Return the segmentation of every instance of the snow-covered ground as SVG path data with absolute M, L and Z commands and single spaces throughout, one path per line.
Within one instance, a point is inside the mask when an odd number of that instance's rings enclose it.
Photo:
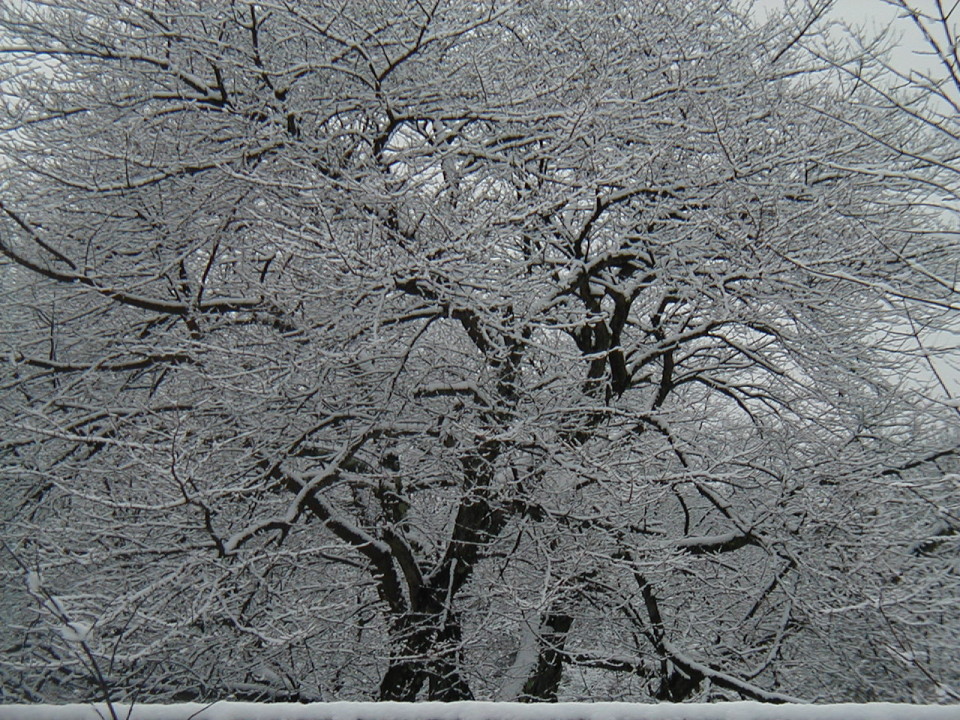
M 773 705 L 754 702 L 735 702 L 715 704 L 674 704 L 584 703 L 532 704 L 476 702 L 442 703 L 370 703 L 264 704 L 233 702 L 219 702 L 211 705 L 192 703 L 169 705 L 114 705 L 115 716 L 121 720 L 960 720 L 960 706 L 911 705 L 887 703 L 816 705 Z M 0 705 L 0 720 L 113 720 L 106 706 L 78 705 Z

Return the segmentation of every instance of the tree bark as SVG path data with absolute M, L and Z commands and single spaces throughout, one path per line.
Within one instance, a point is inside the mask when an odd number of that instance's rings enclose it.
M 563 650 L 568 634 L 573 622 L 573 616 L 563 613 L 549 613 L 544 620 L 539 639 L 540 648 L 536 668 L 524 685 L 521 696 L 517 699 L 521 702 L 557 702 L 557 694 L 562 677 L 565 656 Z

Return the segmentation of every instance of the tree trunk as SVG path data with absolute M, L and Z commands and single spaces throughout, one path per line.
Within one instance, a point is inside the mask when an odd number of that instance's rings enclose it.
M 544 618 L 539 639 L 540 649 L 536 668 L 524 685 L 519 701 L 524 702 L 556 702 L 558 689 L 562 678 L 563 666 L 563 650 L 566 639 L 573 622 L 573 616 L 562 613 L 551 613 Z

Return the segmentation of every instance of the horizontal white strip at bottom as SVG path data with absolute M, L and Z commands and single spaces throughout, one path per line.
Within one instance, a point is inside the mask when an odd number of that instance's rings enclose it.
M 191 703 L 165 705 L 141 704 L 132 706 L 117 703 L 110 709 L 105 704 L 39 705 L 0 705 L 0 720 L 161 720 L 960 720 L 960 705 L 914 705 L 889 703 L 802 705 L 797 704 L 775 705 L 753 702 L 734 702 L 711 704 L 558 703 L 554 704 L 526 704 L 501 702 L 409 703 L 383 702 L 339 702 L 306 704 L 286 703 L 266 704 L 224 701 L 211 704 Z

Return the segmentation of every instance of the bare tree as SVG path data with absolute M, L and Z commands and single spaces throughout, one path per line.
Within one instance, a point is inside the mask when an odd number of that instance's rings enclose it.
M 904 619 L 925 609 L 931 592 L 943 592 L 942 622 L 955 622 L 955 592 L 934 522 L 957 515 L 950 484 L 956 412 L 936 395 L 916 334 L 954 322 L 954 245 L 932 200 L 941 187 L 937 166 L 896 146 L 918 130 L 907 112 L 876 113 L 862 93 L 825 81 L 832 65 L 813 60 L 798 38 L 817 27 L 805 14 L 796 31 L 754 26 L 731 2 L 583 3 L 480 1 L 298 3 L 79 1 L 22 3 L 1 10 L 6 173 L 0 185 L 4 307 L 2 381 L 5 569 L 4 697 L 41 699 L 93 696 L 108 682 L 118 698 L 398 699 L 717 698 L 922 698 L 956 682 L 955 650 Z M 38 615 L 22 570 L 70 620 L 92 630 L 84 639 L 102 683 L 71 655 L 63 631 Z
M 958 4 L 936 0 L 883 0 L 899 19 L 877 35 L 866 37 L 848 29 L 843 41 L 804 43 L 807 52 L 838 70 L 837 81 L 871 112 L 911 124 L 912 130 L 898 134 L 883 134 L 873 127 L 850 123 L 861 135 L 925 170 L 914 178 L 928 189 L 914 199 L 940 220 L 918 229 L 956 258 L 958 234 L 957 219 L 960 197 L 960 64 L 957 41 L 960 19 Z M 912 667 L 938 687 L 939 697 L 956 702 L 959 697 L 954 679 L 948 683 L 931 668 L 958 663 L 956 644 L 948 639 L 957 633 L 955 614 L 942 612 L 957 595 L 957 584 L 949 565 L 956 554 L 955 536 L 960 523 L 952 500 L 956 485 L 956 466 L 949 453 L 941 453 L 924 467 L 929 484 L 918 483 L 894 467 L 883 472 L 921 497 L 931 512 L 891 514 L 889 520 L 902 530 L 913 525 L 918 539 L 910 546 L 905 558 L 893 559 L 890 572 L 900 587 L 877 588 L 876 598 L 884 594 L 894 609 L 882 613 L 889 637 L 878 641 L 898 662 Z M 908 346 L 923 360 L 931 386 L 915 388 L 932 404 L 943 404 L 960 414 L 960 404 L 956 400 L 956 328 L 950 303 L 944 303 L 941 314 L 930 313 L 922 323 L 914 320 L 910 303 L 903 302 L 901 328 Z M 937 266 L 920 261 L 908 245 L 897 250 L 900 258 L 949 293 L 956 293 L 958 277 L 955 263 Z M 874 167 L 869 171 L 882 175 L 898 171 L 887 167 Z M 896 597 L 910 597 L 907 603 L 892 602 Z M 907 464 L 912 472 L 920 467 L 914 463 Z

